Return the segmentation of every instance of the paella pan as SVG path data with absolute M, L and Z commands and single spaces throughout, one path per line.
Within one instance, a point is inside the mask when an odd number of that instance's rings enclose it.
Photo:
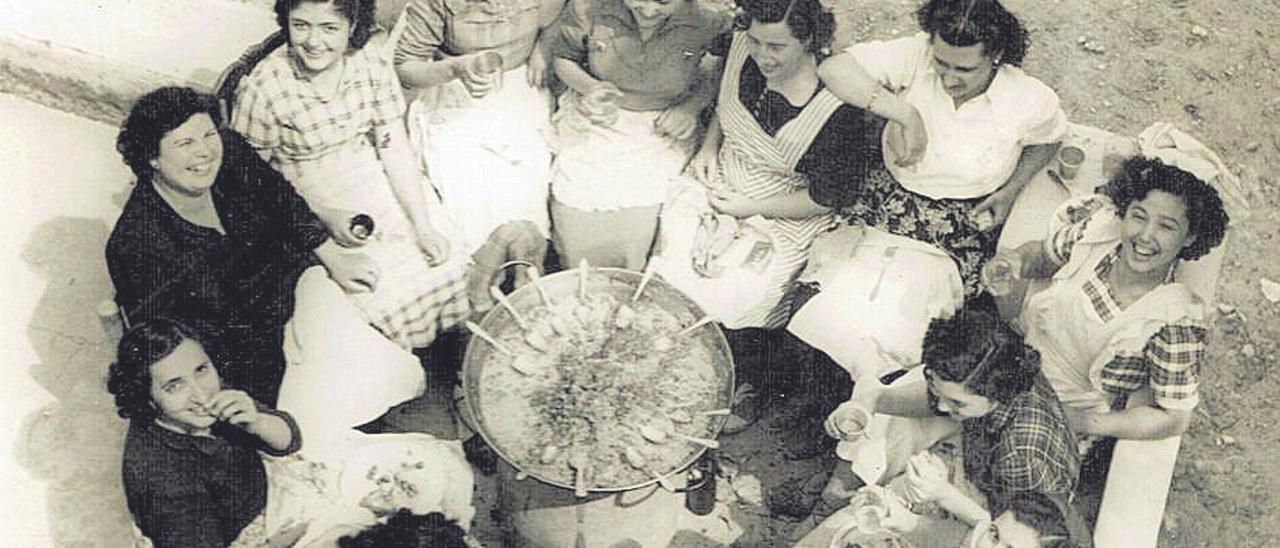
M 731 353 L 723 334 L 690 299 L 657 277 L 623 269 L 591 268 L 585 266 L 539 278 L 507 296 L 494 292 L 501 303 L 470 328 L 476 333 L 468 345 L 463 367 L 463 385 L 477 430 L 502 458 L 523 474 L 580 493 L 634 490 L 689 467 L 707 448 L 716 446 L 715 437 L 724 424 L 734 385 Z

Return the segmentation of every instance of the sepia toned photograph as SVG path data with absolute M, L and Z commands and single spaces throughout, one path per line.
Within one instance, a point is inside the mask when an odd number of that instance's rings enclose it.
M 0 476 L 5 546 L 49 548 L 1176 548 L 1280 546 L 1278 362 L 1280 326 L 1280 5 L 1273 0 L 312 0 L 9 0 L 0 9 L 0 157 L 9 211 L 3 244 L 6 380 L 0 390 Z

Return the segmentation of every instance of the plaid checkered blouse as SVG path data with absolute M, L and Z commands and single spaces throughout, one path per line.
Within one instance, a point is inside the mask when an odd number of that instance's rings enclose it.
M 1155 333 L 1139 354 L 1118 355 L 1104 367 L 1101 373 L 1102 388 L 1112 397 L 1112 409 L 1124 409 L 1130 394 L 1146 386 L 1151 386 L 1156 404 L 1162 408 L 1191 410 L 1199 403 L 1199 368 L 1205 357 L 1208 334 L 1206 327 L 1192 320 L 1186 319 L 1164 326 Z M 1115 215 L 1109 201 L 1100 198 L 1081 201 L 1081 207 L 1068 213 L 1070 222 L 1057 231 L 1047 242 L 1046 250 L 1051 260 L 1060 265 L 1068 263 L 1075 243 L 1080 240 L 1091 220 L 1097 215 Z M 1118 245 L 1098 262 L 1080 288 L 1088 298 L 1094 310 L 1103 321 L 1110 321 L 1122 313 L 1107 275 L 1118 257 L 1120 249 Z

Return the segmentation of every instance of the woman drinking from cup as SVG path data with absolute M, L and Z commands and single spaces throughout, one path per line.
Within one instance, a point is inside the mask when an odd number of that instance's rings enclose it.
M 1222 241 L 1229 219 L 1217 190 L 1194 175 L 1156 159 L 1138 157 L 1126 161 L 1098 195 L 1077 198 L 1062 206 L 1052 222 L 1050 237 L 997 255 L 983 271 L 990 284 L 1005 284 L 1017 279 L 1052 278 L 1049 287 L 1027 298 L 1019 321 L 1025 326 L 1028 343 L 1041 352 L 1046 376 L 1066 406 L 1073 429 L 1079 436 L 1127 439 L 1160 439 L 1179 435 L 1186 430 L 1199 399 L 1199 369 L 1204 360 L 1207 335 L 1202 302 L 1188 287 L 1171 278 L 1177 263 L 1205 255 Z
M 461 253 L 472 255 L 476 265 L 471 276 L 480 279 L 469 292 L 473 305 L 480 308 L 491 299 L 487 291 L 496 268 L 506 260 L 525 260 L 541 266 L 549 232 L 547 205 L 551 158 L 547 137 L 550 133 L 551 97 L 545 86 L 550 75 L 543 32 L 559 16 L 564 0 L 496 0 L 479 2 L 455 0 L 414 0 L 406 6 L 407 27 L 396 46 L 395 65 L 402 84 L 419 97 L 411 103 L 408 122 L 411 140 L 417 146 L 447 212 L 462 231 Z M 514 245 L 520 248 L 514 253 L 497 253 L 489 249 Z
M 428 210 L 439 205 L 424 192 L 424 179 L 403 127 L 404 102 L 392 66 L 364 47 L 373 31 L 373 2 L 368 0 L 278 0 L 275 4 L 276 19 L 288 36 L 288 42 L 268 55 L 240 84 L 230 125 L 287 178 L 314 209 L 340 244 L 369 254 L 381 272 L 375 282 L 351 294 L 373 325 L 403 347 L 423 347 L 432 341 L 439 330 L 454 325 L 469 313 L 464 290 L 465 256 L 449 260 L 449 243 L 428 218 Z M 364 241 L 352 234 L 351 218 L 363 212 L 375 222 L 373 238 Z
M 552 203 L 553 239 L 563 264 L 574 265 L 586 258 L 593 265 L 643 269 L 654 240 L 660 206 L 667 196 L 670 180 L 682 171 L 691 153 L 699 115 L 714 93 L 716 79 L 711 60 L 703 61 L 716 38 L 729 28 L 730 14 L 710 10 L 695 0 L 571 0 L 560 18 L 552 45 L 555 73 L 570 89 L 561 97 L 556 119 L 558 154 L 552 169 Z
M 138 179 L 107 244 L 106 259 L 120 309 L 133 321 L 157 316 L 182 317 L 191 323 L 218 361 L 228 382 L 262 402 L 287 408 L 305 427 L 350 428 L 375 419 L 390 407 L 420 393 L 424 377 L 415 357 L 380 335 L 351 303 L 342 289 L 357 291 L 378 281 L 378 267 L 363 254 L 342 252 L 326 228 L 282 176 L 265 163 L 237 133 L 218 130 L 218 109 L 212 97 L 187 88 L 165 87 L 144 94 L 132 108 L 118 135 L 117 148 Z M 346 378 L 356 364 L 371 380 L 353 385 Z
M 715 115 L 691 167 L 695 180 L 686 179 L 673 201 L 664 209 L 660 252 L 655 259 L 657 271 L 730 328 L 777 327 L 787 319 L 784 298 L 806 257 L 811 240 L 832 223 L 831 206 L 849 203 L 862 180 L 880 161 L 877 139 L 882 123 L 868 112 L 842 103 L 818 80 L 817 65 L 832 36 L 835 18 L 815 0 L 758 0 L 744 4 L 746 29 L 733 34 Z
M 840 406 L 827 420 L 828 433 L 843 440 L 840 453 L 854 462 L 839 461 L 814 513 L 817 519 L 843 505 L 863 482 L 889 481 L 905 471 L 906 481 L 897 491 L 912 507 L 932 503 L 970 526 L 991 522 L 987 501 L 1035 492 L 1055 501 L 1065 512 L 1079 471 L 1079 459 L 1060 404 L 1041 371 L 1037 353 L 1023 344 L 1022 338 L 994 315 L 968 306 L 949 319 L 932 321 L 925 336 L 923 379 L 900 378 L 888 387 L 879 387 Z M 952 466 L 926 449 L 959 430 L 962 451 L 961 466 Z M 881 453 L 882 467 L 865 467 L 874 447 Z M 861 478 L 855 470 L 867 471 L 882 470 L 881 476 Z M 1082 524 L 1074 514 L 1068 517 L 1072 527 L 1083 533 Z

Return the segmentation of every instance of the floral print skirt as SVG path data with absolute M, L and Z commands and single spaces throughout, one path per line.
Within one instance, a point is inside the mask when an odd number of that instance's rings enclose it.
M 864 181 L 857 203 L 841 210 L 839 216 L 842 222 L 871 226 L 893 234 L 932 244 L 949 254 L 957 264 L 965 289 L 966 297 L 973 297 L 981 291 L 979 273 L 983 264 L 994 255 L 1000 231 L 998 226 L 988 231 L 981 231 L 969 217 L 969 212 L 986 197 L 966 199 L 934 199 L 908 191 L 885 169 L 876 169 Z

